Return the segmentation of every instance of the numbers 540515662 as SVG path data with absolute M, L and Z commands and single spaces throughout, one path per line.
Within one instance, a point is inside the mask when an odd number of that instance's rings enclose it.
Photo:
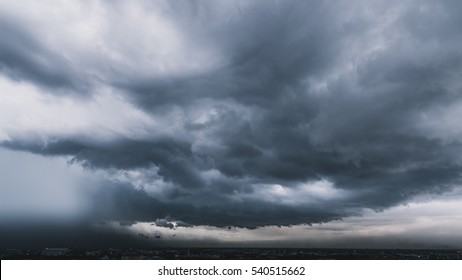
M 305 274 L 305 267 L 252 267 L 252 275 L 299 275 L 304 276 Z

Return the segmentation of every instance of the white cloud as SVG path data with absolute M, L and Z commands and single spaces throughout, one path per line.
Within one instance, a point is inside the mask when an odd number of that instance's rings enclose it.
M 0 10 L 16 19 L 49 51 L 66 59 L 72 66 L 77 71 L 107 82 L 121 82 L 113 80 L 112 74 L 119 74 L 121 78 L 158 78 L 179 76 L 207 71 L 223 65 L 224 60 L 218 49 L 205 41 L 195 39 L 200 34 L 191 34 L 190 30 L 184 30 L 176 21 L 169 8 L 170 3 L 166 1 L 158 1 L 154 4 L 144 1 L 115 1 L 66 2 L 49 0 L 38 3 L 32 3 L 25 1 L 1 1 Z
M 32 137 L 46 145 L 47 141 L 52 141 L 53 137 L 60 137 L 64 138 L 77 135 L 90 138 L 99 141 L 111 140 L 115 138 L 125 137 L 130 138 L 142 138 L 154 133 L 161 134 L 167 132 L 162 124 L 128 103 L 119 95 L 112 91 L 102 88 L 100 93 L 89 99 L 75 99 L 68 97 L 57 97 L 45 94 L 39 89 L 26 83 L 16 82 L 0 77 L 0 142 L 18 138 Z
M 254 199 L 268 201 L 278 204 L 295 205 L 319 204 L 328 201 L 345 199 L 348 198 L 348 192 L 334 187 L 333 183 L 325 179 L 323 179 L 316 181 L 312 181 L 305 183 L 299 184 L 295 186 L 289 187 L 278 184 L 254 184 L 254 192 L 246 196 Z

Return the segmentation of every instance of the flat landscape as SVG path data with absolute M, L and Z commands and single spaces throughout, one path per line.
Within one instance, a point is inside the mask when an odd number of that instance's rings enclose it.
M 0 251 L 1 259 L 31 259 L 35 260 L 44 259 L 75 259 L 80 260 L 91 259 L 111 259 L 136 260 L 140 259 L 155 260 L 172 260 L 176 259 L 180 260 L 191 259 L 234 259 L 249 260 L 253 259 L 322 260 L 330 259 L 335 260 L 462 260 L 462 250 L 438 250 L 420 249 L 416 250 L 408 249 L 333 249 L 267 248 L 168 248 L 146 249 L 78 249 L 56 248 L 47 248 L 43 249 L 4 249 Z

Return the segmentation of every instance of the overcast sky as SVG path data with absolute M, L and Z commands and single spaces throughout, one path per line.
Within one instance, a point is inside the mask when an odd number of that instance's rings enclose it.
M 32 244 L 45 244 L 46 236 L 71 234 L 67 243 L 94 244 L 109 235 L 120 241 L 128 234 L 133 242 L 163 244 L 252 244 L 266 246 L 350 247 L 462 247 L 462 238 L 455 233 L 462 231 L 462 124 L 462 3 L 458 1 L 256 1 L 18 1 L 0 1 L 0 227 L 5 228 L 1 244 L 28 241 Z M 37 228 L 38 243 L 30 241 L 31 232 L 21 237 L 14 232 L 28 227 Z

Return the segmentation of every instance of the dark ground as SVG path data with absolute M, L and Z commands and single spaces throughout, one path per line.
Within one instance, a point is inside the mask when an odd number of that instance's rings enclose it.
M 88 259 L 92 260 L 99 259 L 150 259 L 154 260 L 193 259 L 238 259 L 249 260 L 260 259 L 264 260 L 268 259 L 309 260 L 323 260 L 327 259 L 340 260 L 450 260 L 462 260 L 462 250 L 436 250 L 420 249 L 413 250 L 405 249 L 298 249 L 290 248 L 286 249 L 264 248 L 166 248 L 144 249 L 79 249 L 57 248 L 46 248 L 44 249 L 0 249 L 0 257 L 4 260 L 12 259 L 17 260 L 30 259 L 34 260 L 49 259 L 60 259 L 81 260 Z

